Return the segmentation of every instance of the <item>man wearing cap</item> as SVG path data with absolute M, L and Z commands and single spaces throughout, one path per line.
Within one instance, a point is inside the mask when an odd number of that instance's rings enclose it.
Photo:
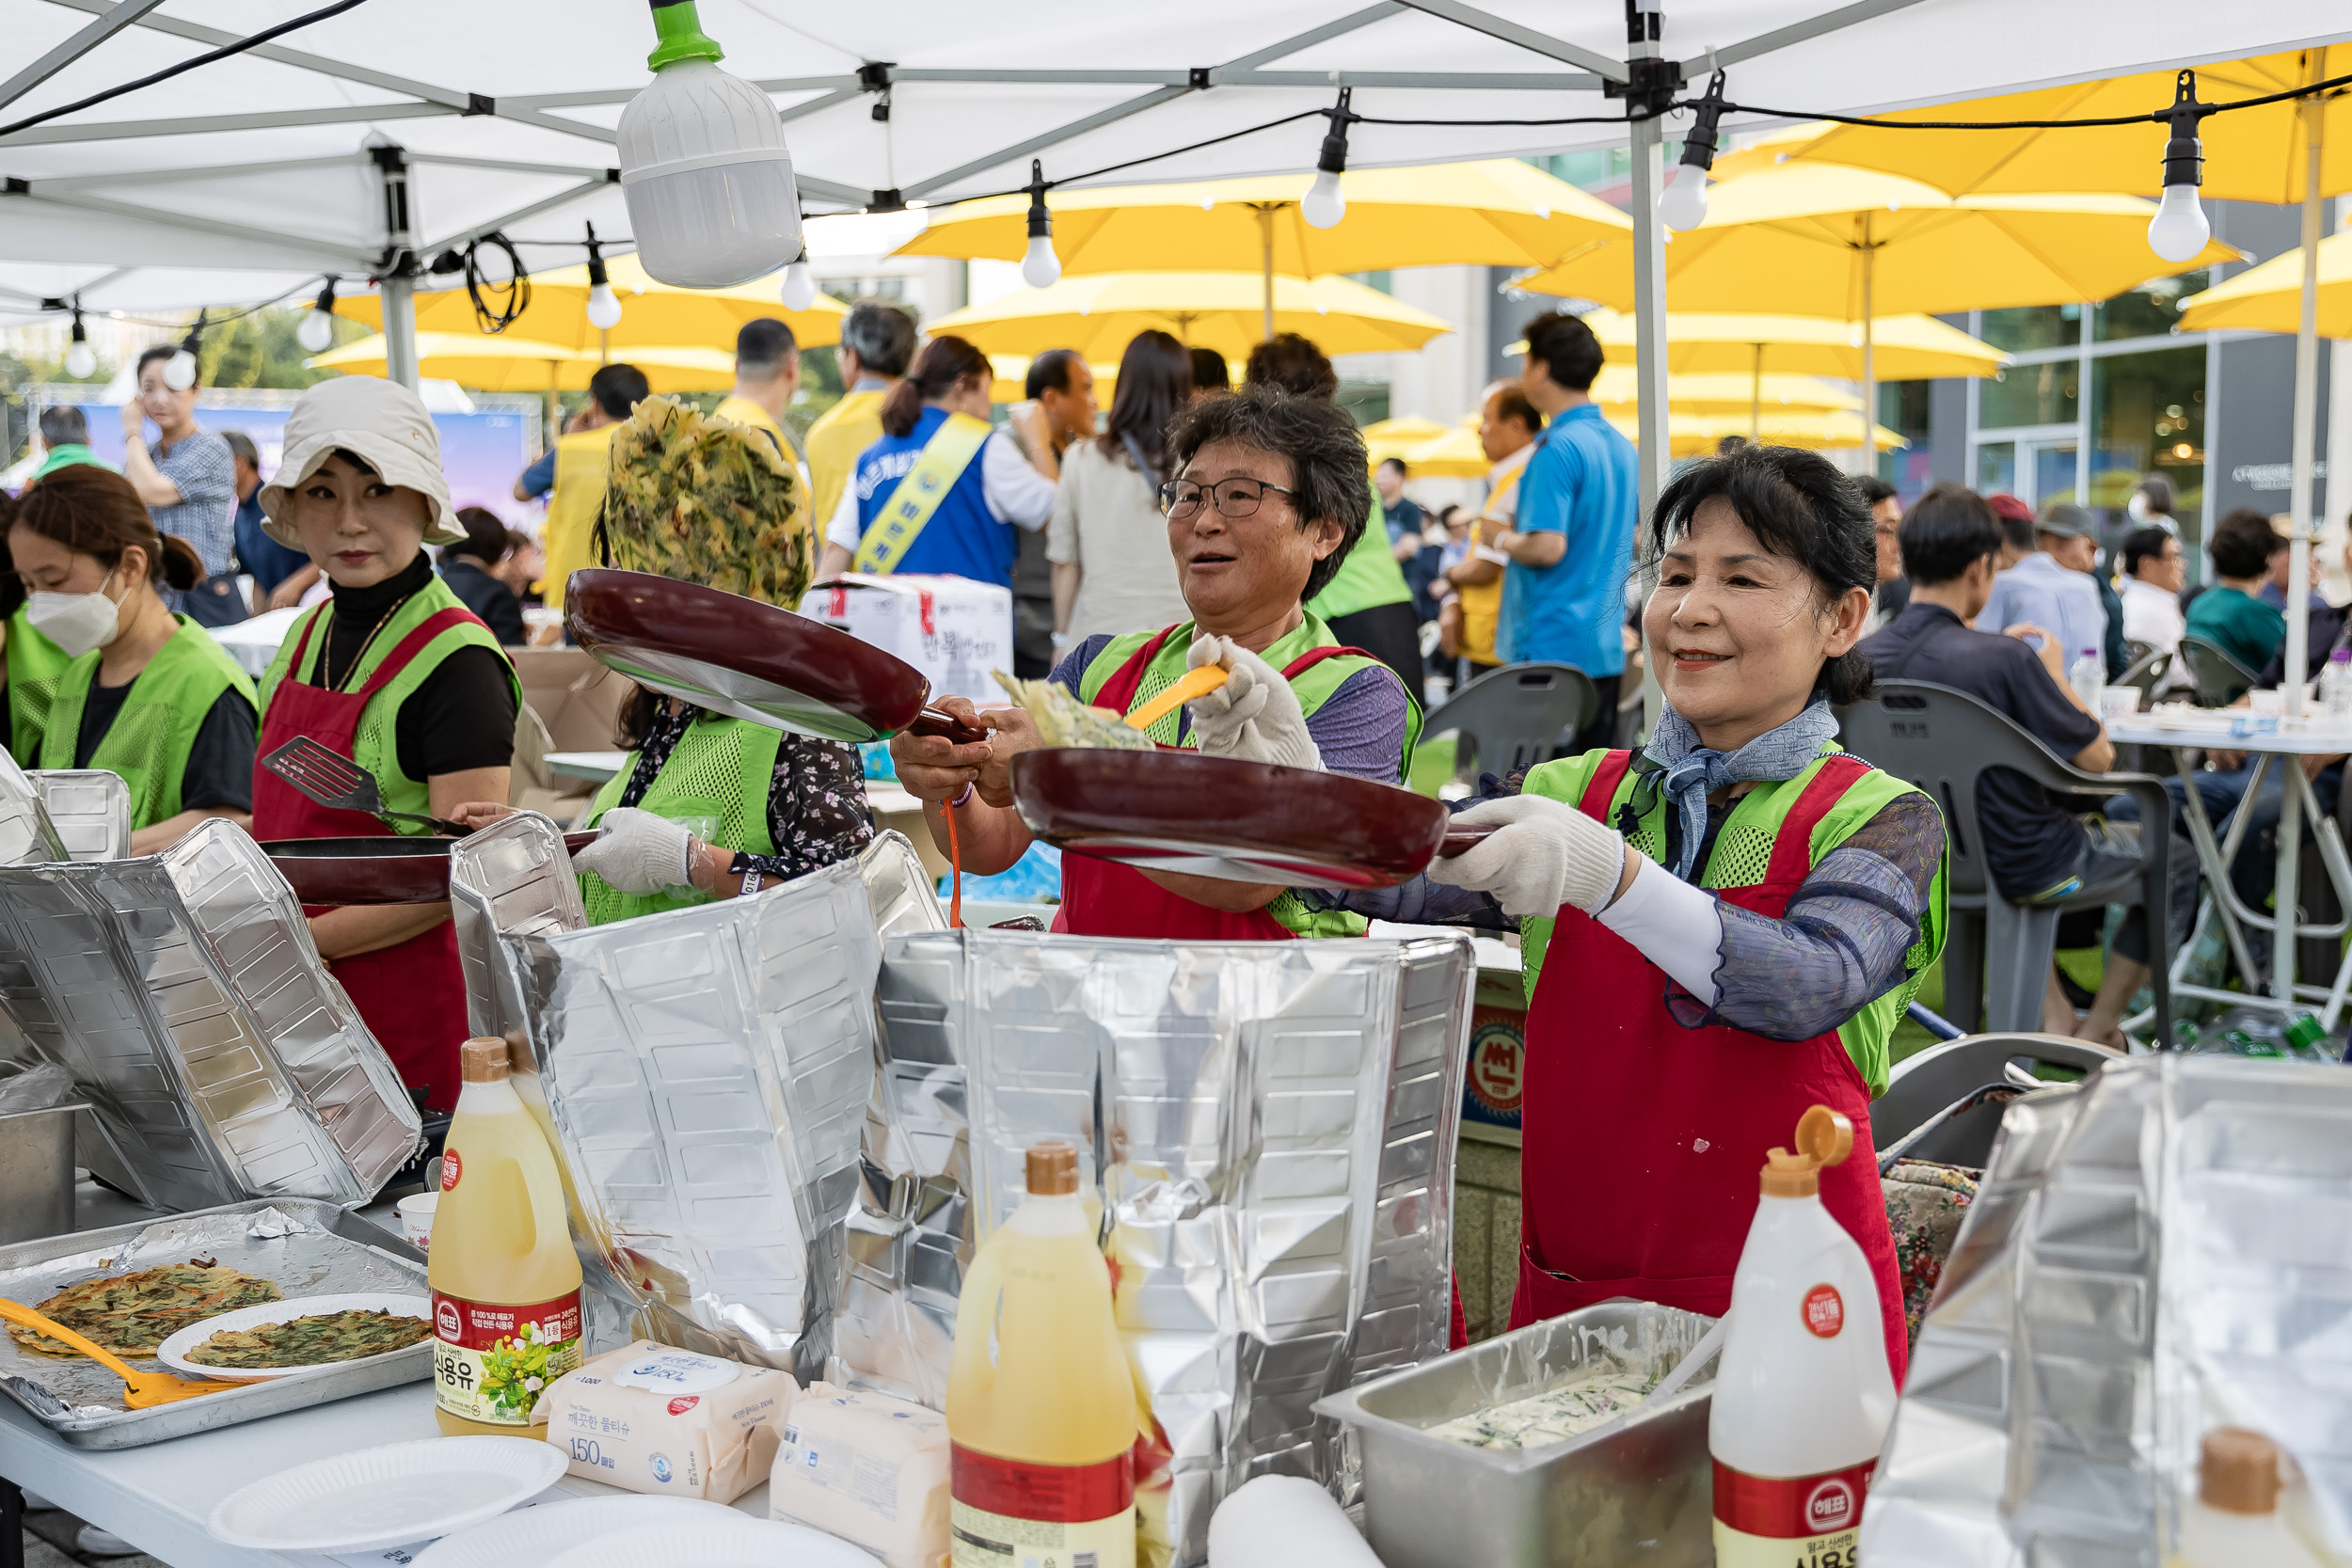
M 1995 633 L 2021 623 L 2046 628 L 2060 639 L 2060 665 L 2070 669 L 2085 649 L 2095 651 L 2106 663 L 2108 628 L 2107 612 L 2090 575 L 2097 563 L 2096 526 L 2088 512 L 2070 503 L 2058 502 L 2048 505 L 2034 525 L 2037 548 L 1995 578 L 1985 608 L 1973 623 L 1978 630 Z
M 434 421 L 413 391 L 376 377 L 347 376 L 311 387 L 294 406 L 285 428 L 282 464 L 261 494 L 269 536 L 306 552 L 330 583 L 332 598 L 298 618 L 262 682 L 262 758 L 303 736 L 354 760 L 377 780 L 387 811 L 447 817 L 463 801 L 506 799 L 520 689 L 498 640 L 435 572 L 422 546 L 454 544 L 469 537 L 451 507 Z M 447 904 L 309 908 L 310 931 L 319 950 L 410 1088 L 423 1089 L 429 1109 L 450 1108 L 459 1088 L 456 1048 L 467 1033 L 464 992 Z M 389 825 L 368 814 L 321 807 L 261 766 L 254 781 L 254 835 L 261 840 L 423 834 L 421 823 Z

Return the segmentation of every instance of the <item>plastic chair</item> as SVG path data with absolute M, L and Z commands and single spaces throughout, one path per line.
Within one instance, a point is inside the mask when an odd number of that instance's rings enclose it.
M 1989 1086 L 2022 1084 L 2009 1071 L 2010 1064 L 2047 1065 L 2092 1072 L 2120 1056 L 2092 1043 L 2063 1036 L 2028 1033 L 1974 1035 L 1923 1050 L 1893 1067 L 1888 1091 L 1870 1106 L 1872 1135 L 1883 1157 L 1915 1133 L 1924 1134 L 1901 1151 L 1901 1157 L 1983 1168 L 2000 1121 L 1999 1104 L 1979 1105 L 1931 1128 L 1933 1120 Z
M 2127 673 L 2130 667 L 2139 663 L 2159 650 L 2153 644 L 2139 640 L 2130 639 L 2125 643 Z
M 1421 744 L 1448 731 L 1457 734 L 1456 777 L 1475 777 L 1478 770 L 1503 775 L 1528 768 L 1557 755 L 1560 736 L 1578 732 L 1591 723 L 1598 708 L 1598 693 L 1584 673 L 1563 663 L 1528 663 L 1493 670 L 1468 684 L 1426 717 Z
M 2174 655 L 2164 650 L 2148 647 L 2145 652 L 2135 655 L 2124 672 L 2111 685 L 2134 688 L 2142 692 L 2143 707 L 2149 705 L 2169 673 Z M 2133 648 L 2146 648 L 2145 644 L 2134 643 Z
M 2185 634 L 2180 639 L 2179 657 L 2185 662 L 2195 681 L 2197 705 L 2207 707 L 2227 707 L 2252 688 L 2258 676 L 2216 644 Z
M 2134 901 L 2143 904 L 2152 935 L 2151 972 L 2158 1041 L 2172 1039 L 2166 917 L 2170 802 L 2160 780 L 2147 774 L 2090 774 L 2058 758 L 2014 721 L 1964 692 L 1927 682 L 1882 681 L 1869 698 L 1839 710 L 1846 748 L 1878 767 L 1919 785 L 1943 807 L 1947 841 L 1947 886 L 1951 925 L 1944 957 L 1944 1012 L 1964 1029 L 1979 1027 L 1979 994 L 1987 994 L 1980 1026 L 1988 1032 L 2025 1034 L 2037 1029 L 2055 947 L 2058 914 L 2067 910 Z M 1983 768 L 2007 767 L 2051 790 L 2066 794 L 2131 795 L 2138 801 L 2142 827 L 2138 866 L 2048 905 L 2017 905 L 2002 895 L 1984 861 L 1976 787 Z

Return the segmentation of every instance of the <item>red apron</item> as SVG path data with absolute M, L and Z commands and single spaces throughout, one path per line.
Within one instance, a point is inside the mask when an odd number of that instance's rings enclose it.
M 1093 936 L 1199 941 L 1291 940 L 1296 935 L 1262 909 L 1240 912 L 1219 911 L 1170 892 L 1127 865 L 1073 853 L 1062 859 L 1062 900 L 1050 927 L 1057 931 Z M 1175 627 L 1156 633 L 1112 674 L 1092 704 L 1123 715 L 1130 711 L 1147 668 Z M 1312 649 L 1280 671 L 1286 681 L 1327 657 L 1343 655 L 1373 657 L 1361 650 L 1335 645 Z
M 1527 1018 L 1522 1152 L 1522 1257 L 1510 1323 L 1514 1328 L 1623 1295 L 1718 1317 L 1728 1307 L 1734 1272 L 1758 1202 L 1757 1176 L 1770 1148 L 1789 1146 L 1799 1118 L 1810 1104 L 1826 1103 L 1852 1120 L 1855 1152 L 1842 1164 L 1820 1171 L 1820 1200 L 1861 1246 L 1877 1282 L 1890 1370 L 1900 1387 L 1908 1345 L 1894 1251 L 1873 1155 L 1867 1087 L 1835 1031 L 1800 1042 L 1779 1042 L 1725 1025 L 1686 1030 L 1663 1007 L 1664 973 L 1630 944 L 1578 908 L 1562 907 Z M 1809 872 L 1812 831 L 1867 766 L 1847 755 L 1831 755 L 1787 816 L 1761 884 L 1717 891 L 1724 902 L 1778 919 Z M 1631 753 L 1613 751 L 1595 772 L 1580 808 L 1603 823 Z
M 459 1049 L 468 1033 L 464 988 L 452 923 L 446 919 L 430 930 L 394 946 L 332 961 L 331 971 L 407 1085 L 426 1090 L 429 1109 L 452 1109 L 460 1085 Z M 266 755 L 290 740 L 305 735 L 349 757 L 364 706 L 444 629 L 479 619 L 461 607 L 450 607 L 434 614 L 401 640 L 358 689 L 345 694 L 300 681 L 311 633 L 334 612 L 311 618 L 263 716 L 257 755 Z M 321 807 L 257 764 L 254 793 L 254 836 L 259 840 L 395 835 L 373 815 Z M 306 907 L 306 915 L 321 914 L 328 906 Z

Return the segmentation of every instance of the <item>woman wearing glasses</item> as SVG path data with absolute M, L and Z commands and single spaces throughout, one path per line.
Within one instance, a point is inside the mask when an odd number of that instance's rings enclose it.
M 1197 401 L 1178 415 L 1167 436 L 1173 477 L 1161 489 L 1168 542 L 1190 619 L 1164 628 L 1086 638 L 1058 663 L 1050 678 L 1090 705 L 1123 713 L 1165 689 L 1192 667 L 1218 663 L 1231 673 L 1227 684 L 1153 724 L 1152 738 L 1237 759 L 1315 768 L 1398 784 L 1421 715 L 1393 673 L 1367 654 L 1341 646 L 1303 602 L 1327 583 L 1344 551 L 1363 532 L 1369 509 L 1365 450 L 1351 419 L 1333 404 L 1253 386 L 1234 396 Z M 1364 921 L 1344 910 L 1309 911 L 1284 888 L 1138 870 L 1074 856 L 1063 860 L 1063 899 L 1055 928 L 1083 935 L 1230 940 L 1360 933 Z M 1039 740 L 1026 714 L 1017 709 L 976 710 L 952 697 L 941 705 L 994 731 L 987 742 L 963 745 L 902 733 L 891 744 L 901 784 L 918 797 L 954 811 L 964 868 L 989 875 L 1013 864 L 1032 840 L 1011 805 L 1009 762 Z M 943 848 L 949 840 L 945 815 L 930 811 L 926 822 Z

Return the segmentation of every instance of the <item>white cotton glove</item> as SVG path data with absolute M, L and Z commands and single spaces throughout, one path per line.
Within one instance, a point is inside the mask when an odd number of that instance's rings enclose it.
M 1480 803 L 1455 815 L 1453 822 L 1466 826 L 1502 825 L 1461 856 L 1434 859 L 1426 872 L 1433 881 L 1493 894 L 1505 913 L 1517 916 L 1550 916 L 1565 903 L 1593 913 L 1606 905 L 1624 874 L 1627 847 L 1623 837 L 1570 804 L 1545 797 L 1523 794 Z
M 600 821 L 600 837 L 571 857 L 575 870 L 593 872 L 623 895 L 644 895 L 691 885 L 689 865 L 693 835 L 683 826 L 643 809 L 620 807 L 609 811 Z
M 1316 770 L 1323 769 L 1319 751 L 1311 736 L 1297 696 L 1278 670 L 1231 639 L 1205 634 L 1193 641 L 1188 654 L 1188 669 L 1221 664 L 1230 673 L 1224 686 L 1187 704 L 1199 750 L 1204 754 Z

